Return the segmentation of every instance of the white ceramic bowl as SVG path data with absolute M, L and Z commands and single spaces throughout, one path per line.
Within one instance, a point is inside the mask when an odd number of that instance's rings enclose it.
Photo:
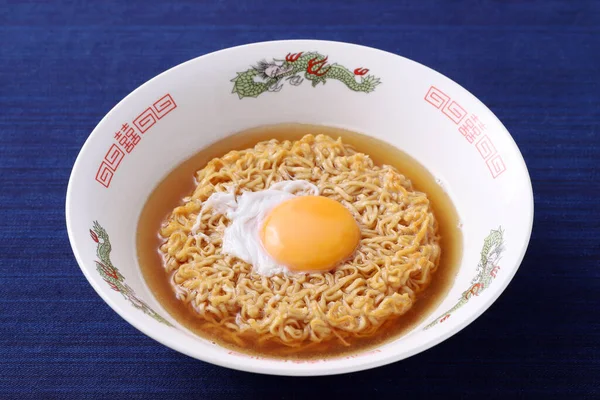
M 345 43 L 301 40 L 258 43 L 223 50 L 188 61 L 154 78 L 127 96 L 104 117 L 85 143 L 74 165 L 67 192 L 66 217 L 69 237 L 76 258 L 88 281 L 109 306 L 140 331 L 169 347 L 200 360 L 235 369 L 279 375 L 325 375 L 361 370 L 394 362 L 423 351 L 455 334 L 483 313 L 502 293 L 519 267 L 529 241 L 533 218 L 533 194 L 525 162 L 510 134 L 489 109 L 459 85 L 423 65 L 384 51 Z M 141 274 L 136 255 L 135 236 L 140 211 L 152 190 L 169 171 L 201 149 L 226 136 L 251 127 L 292 121 L 348 128 L 383 140 L 413 156 L 433 173 L 452 198 L 461 219 L 463 234 L 463 258 L 455 283 L 437 310 L 408 334 L 363 354 L 303 362 L 251 357 L 227 350 L 196 336 L 179 325 L 154 298 Z M 262 59 L 268 62 L 266 73 L 274 78 L 288 69 L 281 64 L 286 60 L 312 60 L 298 68 L 306 80 L 282 80 L 269 88 L 248 82 L 250 68 Z M 313 86 L 310 78 L 324 81 Z

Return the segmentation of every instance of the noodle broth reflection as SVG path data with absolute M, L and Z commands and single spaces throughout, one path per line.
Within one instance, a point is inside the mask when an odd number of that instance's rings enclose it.
M 460 236 L 456 214 L 448 198 L 425 170 L 404 154 L 370 138 L 338 129 L 303 125 L 282 125 L 258 129 L 236 135 L 208 148 L 175 170 L 153 193 L 143 211 L 138 232 L 138 256 L 147 281 L 161 302 L 186 327 L 225 346 L 276 356 L 308 357 L 324 351 L 333 355 L 375 345 L 406 330 L 422 319 L 443 296 L 455 274 L 459 258 Z M 318 188 L 318 194 L 342 205 L 355 220 L 360 232 L 358 243 L 348 258 L 330 261 L 331 270 L 314 272 L 308 267 L 302 272 L 302 258 L 292 274 L 284 262 L 276 274 L 265 274 L 255 259 L 227 250 L 227 229 L 235 223 L 234 213 L 208 205 L 213 197 L 228 194 L 239 200 L 245 192 L 260 193 L 283 183 L 303 181 Z M 279 229 L 293 229 L 299 244 L 315 235 L 311 225 L 293 221 L 295 213 L 283 213 L 290 220 L 279 224 Z M 332 233 L 317 240 L 327 249 L 328 238 L 339 237 Z M 250 249 L 257 248 L 257 240 L 246 243 Z M 314 254 L 327 256 L 331 253 L 325 250 Z M 310 254 L 301 250 L 293 254 Z M 328 248 L 339 248 L 339 242 Z

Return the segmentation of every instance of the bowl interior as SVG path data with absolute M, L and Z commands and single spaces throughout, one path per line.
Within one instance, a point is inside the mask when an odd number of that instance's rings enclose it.
M 531 183 L 521 154 L 505 128 L 485 106 L 459 85 L 426 67 L 390 53 L 349 44 L 315 41 L 287 41 L 262 43 L 229 49 L 191 60 L 156 77 L 125 98 L 99 123 L 80 153 L 73 170 L 67 194 L 67 224 L 72 247 L 85 276 L 104 300 L 130 323 L 159 342 L 198 359 L 238 369 L 266 373 L 296 375 L 321 375 L 363 369 L 402 359 L 434 345 L 461 329 L 483 312 L 499 296 L 517 270 L 529 240 L 533 214 Z M 438 309 L 407 335 L 366 353 L 343 357 L 293 362 L 246 356 L 215 345 L 188 332 L 166 313 L 146 286 L 136 258 L 135 236 L 139 215 L 149 194 L 168 172 L 201 149 L 222 138 L 253 126 L 293 122 L 341 127 L 376 137 L 404 151 L 424 165 L 447 191 L 459 213 L 463 234 L 463 256 L 456 282 Z M 286 72 L 286 60 L 308 60 L 291 79 L 276 79 Z

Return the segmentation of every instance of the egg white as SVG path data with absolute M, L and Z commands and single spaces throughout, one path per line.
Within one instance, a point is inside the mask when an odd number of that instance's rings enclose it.
M 287 267 L 276 262 L 263 247 L 260 237 L 260 230 L 265 218 L 272 209 L 284 201 L 303 195 L 319 195 L 319 188 L 306 180 L 294 180 L 275 183 L 268 189 L 255 192 L 245 191 L 236 197 L 232 188 L 227 192 L 215 192 L 203 203 L 202 208 L 192 229 L 192 233 L 208 240 L 209 238 L 205 235 L 197 233 L 203 213 L 209 210 L 216 214 L 223 214 L 232 222 L 223 232 L 222 252 L 234 256 L 252 265 L 254 271 L 261 275 L 268 276 L 280 273 L 291 273 Z

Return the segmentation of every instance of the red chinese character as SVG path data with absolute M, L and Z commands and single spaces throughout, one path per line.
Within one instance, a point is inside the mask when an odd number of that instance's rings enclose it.
M 127 143 L 127 138 L 119 131 L 117 132 L 115 132 L 115 136 L 114 137 L 119 144 L 123 147 L 125 147 Z
M 133 127 L 131 127 L 127 124 L 122 125 L 122 130 L 125 129 L 125 134 L 126 136 L 130 141 L 129 147 L 132 149 L 127 148 L 125 149 L 129 152 L 128 153 L 140 142 L 141 138 L 135 131 Z
M 127 123 L 124 123 L 121 128 L 120 131 L 115 133 L 115 139 L 117 139 L 119 144 L 124 147 L 127 153 L 131 153 L 137 144 L 140 142 L 141 138 L 135 131 L 136 130 Z
M 476 115 L 472 114 L 470 118 L 479 128 L 481 131 L 482 132 L 485 130 L 486 126 L 483 122 L 479 120 L 479 119 Z
M 464 124 L 459 127 L 459 131 L 463 137 L 464 135 L 466 138 L 469 132 L 467 126 L 466 128 L 466 124 Z
M 476 137 L 480 135 L 482 131 L 479 126 L 476 126 L 472 119 L 473 118 L 468 118 L 459 128 L 459 132 L 466 138 L 468 142 L 472 144 L 475 140 Z

